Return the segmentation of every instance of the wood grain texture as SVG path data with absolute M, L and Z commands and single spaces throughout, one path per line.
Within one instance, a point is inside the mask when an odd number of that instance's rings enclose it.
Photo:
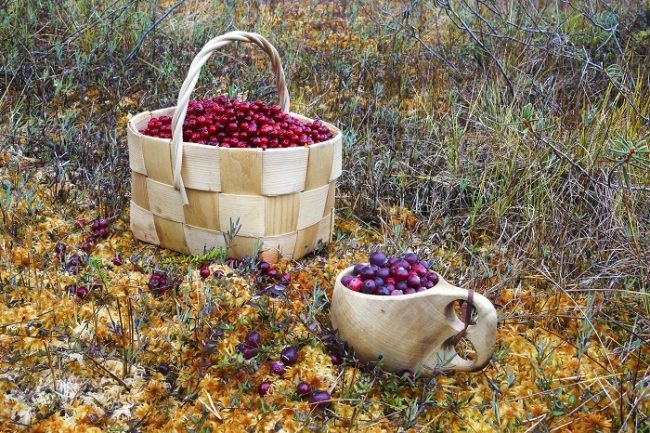
M 262 192 L 262 149 L 239 149 L 223 148 L 219 147 L 221 192 L 228 194 L 253 195 L 261 196 Z
M 332 228 L 332 223 L 334 215 L 333 212 L 324 217 L 318 224 L 318 229 L 315 242 L 315 247 L 320 243 L 324 245 L 330 242 L 333 231 Z
M 295 193 L 272 197 L 265 197 L 265 236 L 272 236 L 284 234 L 291 232 L 295 232 L 297 226 L 300 207 L 300 193 Z
M 188 189 L 186 190 L 189 200 L 189 204 L 183 208 L 184 214 L 184 222 L 190 225 L 216 231 L 220 231 L 219 210 L 219 193 Z
M 130 206 L 130 228 L 135 238 L 145 242 L 157 245 L 160 243 L 157 233 L 153 214 L 147 210 L 137 205 L 135 202 L 131 201 Z
M 148 177 L 147 180 L 147 190 L 149 201 L 149 210 L 154 214 L 160 217 L 177 222 L 185 222 L 184 210 L 181 197 L 179 192 L 170 185 L 158 182 Z
M 140 135 L 139 140 L 141 142 L 146 170 L 148 177 L 156 181 L 170 185 L 173 184 L 171 160 L 169 144 L 168 140 Z
M 294 251 L 297 238 L 297 233 L 295 231 L 284 235 L 276 236 L 268 236 L 262 239 L 262 248 L 266 251 L 277 251 L 282 258 L 293 259 Z
M 336 185 L 336 181 L 331 181 L 328 188 L 327 200 L 325 204 L 324 212 L 323 213 L 323 217 L 332 213 L 334 208 L 335 203 Z
M 441 278 L 434 288 L 415 294 L 399 296 L 375 296 L 351 291 L 340 283 L 342 276 L 352 274 L 352 266 L 339 274 L 335 284 L 330 314 L 333 327 L 345 341 L 352 346 L 360 359 L 367 362 L 375 361 L 382 355 L 382 367 L 392 372 L 403 369 L 420 370 L 423 375 L 431 375 L 437 368 L 473 371 L 483 368 L 488 362 L 495 347 L 497 319 L 496 311 L 490 301 L 475 292 L 473 300 L 478 316 L 476 323 L 468 327 L 466 337 L 474 346 L 476 351 L 476 360 L 471 361 L 460 358 L 448 340 L 462 331 L 464 325 L 454 312 L 453 302 L 457 300 L 467 300 L 468 290 L 453 286 Z
M 260 237 L 264 236 L 265 214 L 265 197 L 257 195 L 242 195 L 220 194 L 219 199 L 219 213 L 220 227 L 222 231 L 227 231 L 230 226 L 230 219 L 234 222 L 238 219 L 241 225 L 239 233 L 242 236 L 247 236 Z
M 152 113 L 148 111 L 144 111 L 133 116 L 129 120 L 126 128 L 130 130 L 138 136 L 143 136 L 139 132 L 140 130 L 145 129 L 149 121 L 152 117 Z
M 219 148 L 212 146 L 188 143 L 184 143 L 181 174 L 186 188 L 191 189 L 216 192 L 221 191 L 220 158 Z
M 132 128 L 127 128 L 127 138 L 129 157 L 129 165 L 131 170 L 139 173 L 143 175 L 147 175 L 146 164 L 145 166 L 144 156 L 142 148 L 142 143 L 138 136 L 130 129 Z
M 300 230 L 308 227 L 319 222 L 323 217 L 329 191 L 329 184 L 326 183 L 324 186 L 300 193 L 300 205 L 297 228 Z
M 132 171 L 131 180 L 131 200 L 141 207 L 147 210 L 149 209 L 149 201 L 147 187 L 147 177 L 139 173 Z
M 340 177 L 342 173 L 342 164 L 343 158 L 342 141 L 342 137 L 339 133 L 333 140 L 333 161 L 329 180 L 333 181 Z
M 307 228 L 298 230 L 294 251 L 293 258 L 298 259 L 314 250 L 320 243 L 325 244 L 329 242 L 331 230 L 331 215 L 329 215 Z
M 185 239 L 185 235 L 184 224 L 170 220 L 154 215 L 154 221 L 157 233 L 160 241 L 159 245 L 165 248 L 186 254 L 190 253 L 190 252 Z
M 329 183 L 332 170 L 334 152 L 333 139 L 320 143 L 314 144 L 309 147 L 308 167 L 305 182 L 305 190 L 309 190 L 321 187 Z
M 261 245 L 261 240 L 255 237 L 236 236 L 233 241 L 228 250 L 228 255 L 232 257 L 238 257 L 240 258 L 253 255 L 256 252 L 257 246 Z
M 215 248 L 225 248 L 226 244 L 225 239 L 222 232 L 213 230 L 210 230 L 185 224 L 183 227 L 184 229 L 186 244 L 191 254 L 198 255 Z
M 296 148 L 277 149 L 267 150 L 262 153 L 263 160 L 262 164 L 263 168 L 262 179 L 262 194 L 266 196 L 274 196 L 299 192 L 304 190 L 309 152 L 308 147 L 294 147 Z

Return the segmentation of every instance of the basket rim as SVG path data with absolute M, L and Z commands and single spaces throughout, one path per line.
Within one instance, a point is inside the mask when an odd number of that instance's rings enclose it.
M 309 145 L 292 147 L 261 149 L 263 148 L 238 148 L 214 146 L 191 142 L 182 141 L 183 146 L 207 148 L 221 149 L 231 151 L 240 151 L 259 152 L 270 151 L 274 152 L 287 151 L 289 152 L 304 148 L 309 149 L 334 144 L 337 140 L 342 139 L 342 131 L 335 126 L 325 121 L 321 120 L 322 123 L 335 133 L 331 139 Z M 144 116 L 153 114 L 157 116 L 169 113 L 173 113 L 175 106 L 150 111 L 148 110 L 136 114 L 130 117 L 127 124 L 127 130 L 137 137 L 143 137 L 170 144 L 172 139 L 167 139 L 158 137 L 154 137 L 143 134 L 135 127 L 135 122 Z M 288 114 L 297 118 L 303 121 L 313 121 L 315 120 L 297 113 L 289 112 Z

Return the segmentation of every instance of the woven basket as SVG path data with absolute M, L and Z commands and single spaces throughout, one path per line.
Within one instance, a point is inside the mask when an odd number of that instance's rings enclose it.
M 324 123 L 335 135 L 330 140 L 308 146 L 265 150 L 229 148 L 182 142 L 182 128 L 191 94 L 199 77 L 200 69 L 213 52 L 234 41 L 251 42 L 259 46 L 270 56 L 279 97 L 279 104 L 284 112 L 289 112 L 289 97 L 279 55 L 274 47 L 263 37 L 254 33 L 231 32 L 210 40 L 194 58 L 179 94 L 177 106 L 135 115 L 130 119 L 127 129 L 130 165 L 132 172 L 132 195 L 130 211 L 130 226 L 135 237 L 143 241 L 183 253 L 198 254 L 215 247 L 226 247 L 224 233 L 237 218 L 241 227 L 228 252 L 233 257 L 249 256 L 260 247 L 269 258 L 281 256 L 297 259 L 312 251 L 318 244 L 330 242 L 334 219 L 335 182 L 342 170 L 342 134 L 335 126 Z M 163 115 L 172 115 L 172 140 L 146 136 L 140 133 L 150 119 Z M 292 113 L 296 117 L 307 122 L 311 119 Z

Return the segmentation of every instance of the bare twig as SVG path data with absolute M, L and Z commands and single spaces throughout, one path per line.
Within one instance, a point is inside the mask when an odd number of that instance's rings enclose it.
M 140 37 L 137 42 L 134 48 L 128 53 L 126 57 L 126 61 L 128 61 L 134 57 L 138 52 L 147 36 L 152 31 L 165 19 L 175 10 L 183 4 L 186 0 L 180 0 L 173 5 L 162 15 L 148 28 L 144 32 Z

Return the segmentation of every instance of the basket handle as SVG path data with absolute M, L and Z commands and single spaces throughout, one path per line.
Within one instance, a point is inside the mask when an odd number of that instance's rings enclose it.
M 276 49 L 262 36 L 256 33 L 233 31 L 214 38 L 207 42 L 193 60 L 191 64 L 186 78 L 179 92 L 177 101 L 172 120 L 171 152 L 173 185 L 180 193 L 184 205 L 189 204 L 181 174 L 183 151 L 182 141 L 183 137 L 182 129 L 191 95 L 198 80 L 201 69 L 210 57 L 212 53 L 229 44 L 236 41 L 253 43 L 260 47 L 271 59 L 271 67 L 276 79 L 276 86 L 279 98 L 279 105 L 283 112 L 289 112 L 290 99 L 286 84 L 284 73 L 280 57 Z

